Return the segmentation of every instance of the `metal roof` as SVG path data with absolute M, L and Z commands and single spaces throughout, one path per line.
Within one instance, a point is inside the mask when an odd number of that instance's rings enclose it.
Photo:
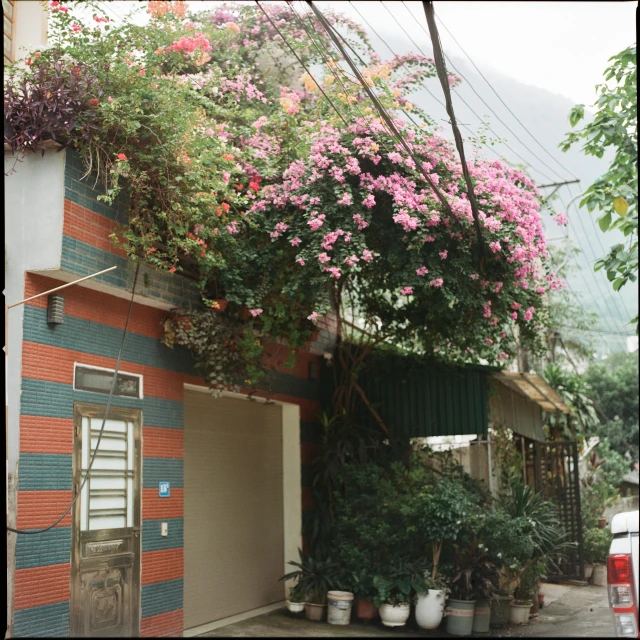
M 556 391 L 538 374 L 503 371 L 491 374 L 493 378 L 539 405 L 545 412 L 554 413 L 560 412 L 566 414 L 572 414 L 571 410 L 565 403 Z

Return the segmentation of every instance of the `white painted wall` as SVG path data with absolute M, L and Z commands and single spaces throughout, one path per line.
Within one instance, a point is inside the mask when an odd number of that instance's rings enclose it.
M 25 56 L 27 52 L 47 45 L 48 16 L 47 3 L 36 0 L 16 0 L 14 8 L 15 15 L 14 20 L 14 56 L 16 60 Z
M 5 294 L 6 384 L 6 451 L 7 523 L 15 528 L 16 520 L 16 482 L 18 466 L 23 323 L 24 309 L 23 304 L 7 310 L 7 306 L 24 299 L 25 271 L 56 269 L 60 267 L 62 245 L 65 154 L 50 150 L 43 155 L 30 153 L 22 162 L 17 163 L 15 172 L 4 178 L 5 194 Z M 7 619 L 12 626 L 13 580 L 16 534 L 9 534 L 7 540 Z M 5 172 L 15 165 L 15 157 L 10 153 L 5 153 Z

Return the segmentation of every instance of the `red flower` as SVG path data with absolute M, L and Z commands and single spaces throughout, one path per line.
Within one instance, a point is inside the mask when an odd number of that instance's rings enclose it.
M 239 191 L 243 189 L 243 185 L 239 184 L 236 184 L 235 187 Z
M 155 252 L 157 249 L 154 247 L 152 247 L 146 251 L 146 254 L 149 255 L 151 253 Z
M 226 212 L 228 212 L 230 208 L 229 204 L 225 202 L 223 202 L 221 206 L 222 206 L 222 209 Z
M 174 266 L 172 266 L 169 270 L 170 273 L 173 273 L 178 269 Z
M 259 190 L 259 183 L 257 182 L 252 181 L 251 183 L 250 181 L 248 188 L 252 190 L 257 191 Z
M 41 57 L 41 53 L 40 52 L 36 52 L 34 55 L 34 57 Z
M 89 106 L 96 106 L 99 104 L 99 100 L 95 98 L 89 101 Z
M 126 161 L 128 160 L 127 156 L 123 153 L 119 153 L 117 156 L 117 159 L 122 161 Z
M 200 255 L 201 258 L 204 258 L 206 256 L 206 252 L 204 251 L 202 251 Z
M 25 64 L 28 66 L 32 65 L 31 64 L 31 58 L 28 58 Z

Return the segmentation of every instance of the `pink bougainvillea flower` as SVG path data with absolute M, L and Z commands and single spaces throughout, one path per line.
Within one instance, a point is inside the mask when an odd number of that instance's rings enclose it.
M 521 305 L 519 303 L 515 302 L 513 302 L 511 306 L 512 309 L 516 311 L 521 308 Z
M 241 29 L 240 28 L 235 22 L 228 22 L 224 24 L 227 31 L 232 32 L 239 33 Z
M 123 153 L 119 153 L 117 156 L 117 159 L 122 161 L 126 161 L 128 160 L 127 156 Z
M 512 320 L 517 320 L 517 312 L 513 312 L 511 315 Z
M 345 263 L 346 263 L 350 266 L 354 266 L 355 264 L 359 262 L 359 258 L 355 255 L 352 255 L 345 258 Z
M 529 307 L 525 312 L 523 318 L 525 321 L 529 321 L 532 319 L 534 311 L 534 307 Z
M 363 252 L 362 256 L 362 260 L 367 262 L 371 261 L 375 258 L 374 257 L 371 251 L 367 249 L 364 249 Z
M 493 344 L 493 340 L 489 338 L 484 338 L 484 342 L 488 345 L 492 345 Z
M 449 251 L 445 250 L 441 252 L 440 251 L 439 255 L 442 260 L 443 260 L 447 258 L 448 252 Z
M 556 223 L 560 226 L 565 226 L 568 224 L 569 220 L 567 216 L 560 212 L 558 212 L 554 219 Z
M 305 262 L 302 258 L 298 258 L 297 261 L 300 266 L 305 266 Z
M 74 32 L 77 32 L 82 31 L 82 27 L 76 23 L 73 23 L 71 27 Z
M 323 252 L 318 255 L 318 261 L 321 263 L 325 263 L 330 261 L 331 259 L 326 252 Z
M 314 311 L 308 316 L 307 317 L 308 320 L 314 321 L 316 320 L 318 316 L 317 312 Z
M 499 242 L 497 241 L 489 243 L 489 246 L 492 252 L 495 253 L 499 252 L 501 250 L 501 246 Z
M 400 292 L 403 295 L 408 295 L 406 296 L 413 294 L 413 288 L 409 286 L 405 286 L 407 287 L 402 288 Z
M 263 313 L 263 309 L 260 308 L 251 310 L 250 311 L 251 316 L 256 317 L 261 314 Z
M 430 282 L 430 286 L 435 287 L 441 287 L 443 284 L 443 279 L 441 278 L 436 278 Z
M 503 352 L 501 352 L 498 357 L 498 360 L 505 360 L 509 359 L 509 355 L 507 353 Z
M 292 246 L 297 246 L 301 243 L 301 239 L 298 237 L 294 237 L 294 238 L 290 240 L 291 247 Z
M 425 267 L 427 266 L 423 266 L 416 270 L 416 274 L 419 276 L 423 276 L 427 274 L 428 274 L 428 269 Z

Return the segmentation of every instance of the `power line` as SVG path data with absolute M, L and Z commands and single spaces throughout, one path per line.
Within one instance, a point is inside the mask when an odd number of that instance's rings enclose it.
M 577 179 L 577 177 L 568 169 L 557 160 L 539 141 L 520 120 L 504 101 L 498 93 L 473 61 L 469 54 L 464 49 L 439 17 L 437 17 L 440 22 L 450 36 L 469 60 L 478 73 L 488 85 L 503 105 L 528 134 L 545 153 L 565 171 L 570 174 L 573 178 Z M 409 11 L 409 7 L 403 2 Z
M 604 247 L 601 238 L 601 233 L 596 226 L 591 214 L 587 213 L 590 220 L 600 247 L 602 254 L 603 259 L 607 255 L 607 251 Z M 630 319 L 634 317 L 628 308 L 625 302 L 623 297 L 620 295 L 619 299 L 623 306 Z M 580 211 L 577 205 L 573 204 L 576 210 L 578 215 L 580 215 Z M 573 191 L 569 185 L 569 190 L 572 197 L 573 197 Z M 576 198 L 573 198 L 572 202 L 570 202 L 569 206 L 574 203 Z
M 547 175 L 545 173 L 534 167 L 524 158 L 514 150 L 513 150 L 511 146 L 505 142 L 502 142 L 512 153 L 526 164 L 530 168 L 535 170 L 542 176 L 546 178 L 551 181 L 554 179 Z M 394 20 L 400 27 L 405 34 L 411 41 L 416 48 L 426 57 L 425 53 L 413 39 L 402 25 L 397 19 L 394 15 L 386 6 L 383 1 L 381 3 L 383 7 L 384 7 Z M 482 122 L 484 121 L 457 91 L 457 94 L 460 99 L 475 116 Z M 410 15 L 425 33 L 428 33 L 414 15 L 409 11 Z M 455 67 L 449 58 L 447 57 L 449 64 L 462 76 L 460 73 Z M 495 135 L 499 137 L 497 133 L 487 124 L 488 129 Z M 508 128 L 498 116 L 498 120 L 508 129 Z M 475 93 L 475 89 L 468 83 L 470 87 Z M 531 151 L 527 148 L 528 152 L 529 151 L 536 157 Z M 491 111 L 496 115 L 495 112 Z M 555 173 L 560 177 L 559 174 Z
M 574 234 L 587 264 L 587 269 L 591 274 L 600 295 L 603 301 L 608 297 L 603 292 L 595 272 L 586 258 L 586 254 L 584 248 L 574 227 Z M 591 250 L 592 254 L 596 254 L 594 250 L 587 232 L 582 221 L 582 216 L 578 215 L 578 220 L 580 224 L 582 231 L 586 235 L 588 244 Z M 613 308 L 614 307 L 622 325 L 626 324 L 618 306 L 614 302 Z M 563 197 L 559 195 L 560 199 L 567 211 L 566 204 Z M 595 297 L 594 301 L 598 301 Z M 566 215 L 569 215 L 568 210 Z
M 376 31 L 358 10 L 351 0 L 349 0 L 349 3 L 359 16 L 372 32 L 385 46 L 393 56 L 398 57 L 398 56 L 388 44 Z M 431 97 L 446 110 L 446 105 L 434 94 L 431 91 L 424 82 L 419 83 Z M 495 149 L 483 142 L 482 145 L 485 147 L 500 159 L 502 159 L 502 157 Z M 466 125 L 461 124 L 462 127 L 475 137 L 476 133 Z
M 451 66 L 464 80 L 475 94 L 491 112 L 516 139 L 535 158 L 544 166 L 551 171 L 562 180 L 562 176 L 532 151 L 502 119 L 475 89 L 470 81 L 456 68 L 451 59 L 447 55 L 447 61 Z M 424 29 L 421 24 L 411 12 L 406 4 L 403 0 L 403 4 L 414 20 Z

